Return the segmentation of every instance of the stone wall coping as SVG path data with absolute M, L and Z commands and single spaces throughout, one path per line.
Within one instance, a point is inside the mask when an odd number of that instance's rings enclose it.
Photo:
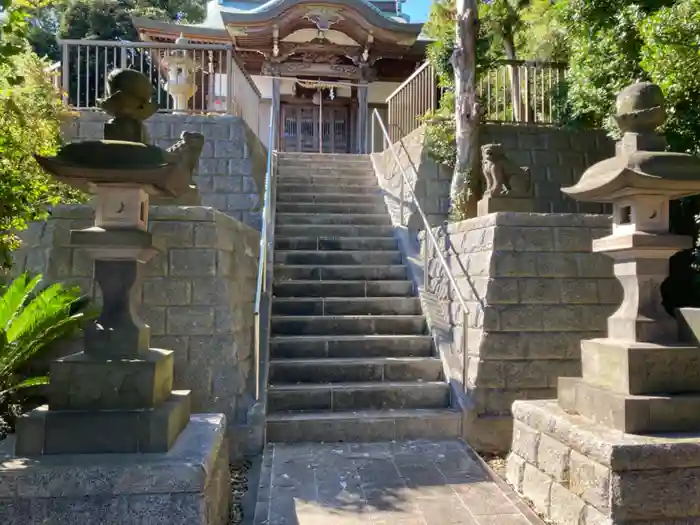
M 166 491 L 170 493 L 203 493 L 215 468 L 215 461 L 224 443 L 227 421 L 225 414 L 195 414 L 170 451 L 163 454 L 119 454 L 45 455 L 29 459 L 10 455 L 0 456 L 0 474 L 3 478 L 0 488 L 0 498 L 14 500 L 25 498 L 51 498 L 60 493 L 64 498 L 76 497 L 151 494 Z
M 486 130 L 491 129 L 506 129 L 515 133 L 526 133 L 541 134 L 543 130 L 550 132 L 559 132 L 569 134 L 573 133 L 571 129 L 563 126 L 551 125 L 544 125 L 541 123 L 522 123 L 492 122 L 482 123 L 481 127 Z M 574 131 L 577 135 L 584 134 L 599 136 L 607 140 L 613 141 L 608 136 L 606 131 L 602 129 L 578 129 Z
M 237 229 L 244 229 L 258 233 L 256 230 L 230 216 L 211 207 L 201 206 L 152 205 L 149 208 L 149 221 L 178 221 L 201 222 L 217 222 L 222 226 Z M 55 219 L 93 219 L 95 210 L 88 204 L 65 204 L 56 206 L 51 212 L 51 217 Z
M 447 223 L 447 233 L 454 233 L 495 226 L 544 227 L 571 227 L 594 228 L 610 228 L 612 223 L 612 217 L 608 215 L 563 213 L 559 214 L 545 213 L 499 212 L 460 221 Z
M 144 122 L 147 126 L 149 122 L 162 121 L 171 121 L 180 125 L 184 124 L 219 123 L 232 123 L 244 122 L 242 117 L 233 115 L 215 114 L 186 115 L 169 113 L 157 113 Z M 63 117 L 67 120 L 78 120 L 104 121 L 110 119 L 109 115 L 100 111 L 81 110 L 78 114 L 73 114 Z
M 584 455 L 610 468 L 615 472 L 635 470 L 649 470 L 700 467 L 700 433 L 648 436 L 627 434 L 596 424 L 578 415 L 568 413 L 561 409 L 556 400 L 544 400 L 540 401 L 515 401 L 512 406 L 513 418 L 538 432 L 551 437 Z

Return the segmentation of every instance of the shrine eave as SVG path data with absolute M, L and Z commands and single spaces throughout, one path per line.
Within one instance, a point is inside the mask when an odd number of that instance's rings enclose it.
M 294 18 L 295 13 L 301 15 L 295 20 L 303 19 L 306 13 L 329 11 L 333 17 L 336 13 L 342 19 L 345 12 L 358 21 L 364 21 L 370 26 L 384 32 L 393 33 L 399 38 L 417 38 L 423 28 L 423 24 L 407 23 L 396 19 L 383 12 L 365 0 L 322 0 L 314 2 L 307 0 L 273 0 L 253 10 L 236 12 L 221 11 L 222 20 L 225 26 L 234 27 L 247 27 L 268 24 L 272 21 L 279 25 L 286 17 Z
M 402 32 L 418 34 L 422 28 L 423 24 L 400 22 L 382 11 L 365 0 L 321 0 L 313 2 L 306 0 L 270 0 L 270 1 L 252 10 L 236 12 L 222 11 L 222 18 L 225 23 L 234 22 L 258 22 L 267 21 L 280 15 L 289 9 L 299 5 L 309 10 L 326 7 L 335 7 L 355 10 L 362 14 L 369 22 L 381 27 Z
M 173 23 L 157 21 L 146 18 L 131 16 L 132 22 L 142 38 L 146 40 L 153 38 L 165 41 L 171 41 L 178 37 L 182 34 L 190 43 L 204 43 L 231 44 L 231 37 L 225 29 L 212 28 L 201 26 L 175 24 Z

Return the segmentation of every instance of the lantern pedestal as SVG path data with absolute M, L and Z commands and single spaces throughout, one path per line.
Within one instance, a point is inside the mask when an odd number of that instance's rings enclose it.
M 230 503 L 226 419 L 223 414 L 190 415 L 190 391 L 173 391 L 173 351 L 150 348 L 150 328 L 136 316 L 141 268 L 158 250 L 148 229 L 148 208 L 150 194 L 178 195 L 187 186 L 200 152 L 203 136 L 185 135 L 178 155 L 136 142 L 87 142 L 66 146 L 55 159 L 37 159 L 55 178 L 88 190 L 95 195 L 95 224 L 90 228 L 71 231 L 71 244 L 84 250 L 94 261 L 94 276 L 103 295 L 100 315 L 84 327 L 84 351 L 52 362 L 47 404 L 18 418 L 13 452 L 0 458 L 0 524 L 125 525 L 160 523 L 172 525 L 226 525 Z M 108 88 L 119 86 L 121 97 L 107 98 L 119 105 L 127 95 L 137 99 L 130 107 L 148 107 L 142 94 L 150 92 L 150 81 L 139 72 L 126 70 L 110 73 Z M 143 137 L 141 121 L 134 118 L 124 129 L 135 131 L 132 138 Z M 118 152 L 127 150 L 143 156 L 136 166 Z M 110 166 L 101 167 L 102 156 L 113 159 Z M 117 119 L 108 125 L 116 130 Z
M 578 200 L 613 203 L 613 232 L 609 236 L 593 241 L 592 250 L 612 257 L 615 276 L 622 285 L 624 294 L 620 307 L 608 320 L 608 338 L 581 341 L 582 378 L 559 378 L 557 401 L 518 401 L 513 404 L 514 428 L 512 447 L 507 464 L 509 482 L 555 524 L 614 525 L 700 523 L 700 506 L 697 501 L 700 484 L 700 310 L 680 309 L 674 319 L 662 305 L 661 286 L 669 274 L 669 258 L 677 252 L 692 247 L 692 238 L 669 233 L 669 200 L 700 193 L 700 157 L 666 152 L 663 138 L 653 131 L 665 121 L 664 99 L 658 86 L 637 82 L 618 95 L 616 120 L 624 133 L 616 148 L 616 156 L 590 167 L 575 186 L 562 190 Z

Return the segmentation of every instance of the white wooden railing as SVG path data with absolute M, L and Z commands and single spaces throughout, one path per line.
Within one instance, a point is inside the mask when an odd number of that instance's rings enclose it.
M 109 41 L 89 40 L 60 40 L 62 55 L 60 66 L 51 66 L 60 71 L 59 84 L 66 105 L 76 110 L 90 110 L 99 108 L 99 100 L 105 97 L 105 80 L 110 71 L 116 68 L 128 68 L 140 71 L 150 78 L 154 88 L 154 100 L 158 105 L 161 112 L 175 112 L 174 98 L 168 94 L 168 81 L 183 73 L 167 65 L 168 57 L 178 54 L 186 56 L 192 64 L 192 71 L 186 74 L 186 80 L 196 89 L 188 103 L 187 112 L 195 114 L 207 113 L 236 115 L 242 117 L 257 135 L 261 136 L 260 114 L 261 98 L 260 92 L 238 63 L 232 45 L 222 44 L 177 44 L 152 42 Z
M 484 121 L 505 122 L 523 124 L 553 124 L 556 120 L 556 96 L 565 78 L 567 64 L 502 60 L 480 76 L 477 88 L 477 94 L 484 112 Z M 386 99 L 388 110 L 388 124 L 390 139 L 394 143 L 420 126 L 422 117 L 429 111 L 434 111 L 439 107 L 440 90 L 435 69 L 427 60 Z

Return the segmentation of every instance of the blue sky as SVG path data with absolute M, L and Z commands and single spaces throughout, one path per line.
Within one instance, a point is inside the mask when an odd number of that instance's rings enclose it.
M 425 22 L 427 19 L 431 4 L 431 0 L 406 0 L 402 7 L 402 11 L 410 16 L 410 22 Z

